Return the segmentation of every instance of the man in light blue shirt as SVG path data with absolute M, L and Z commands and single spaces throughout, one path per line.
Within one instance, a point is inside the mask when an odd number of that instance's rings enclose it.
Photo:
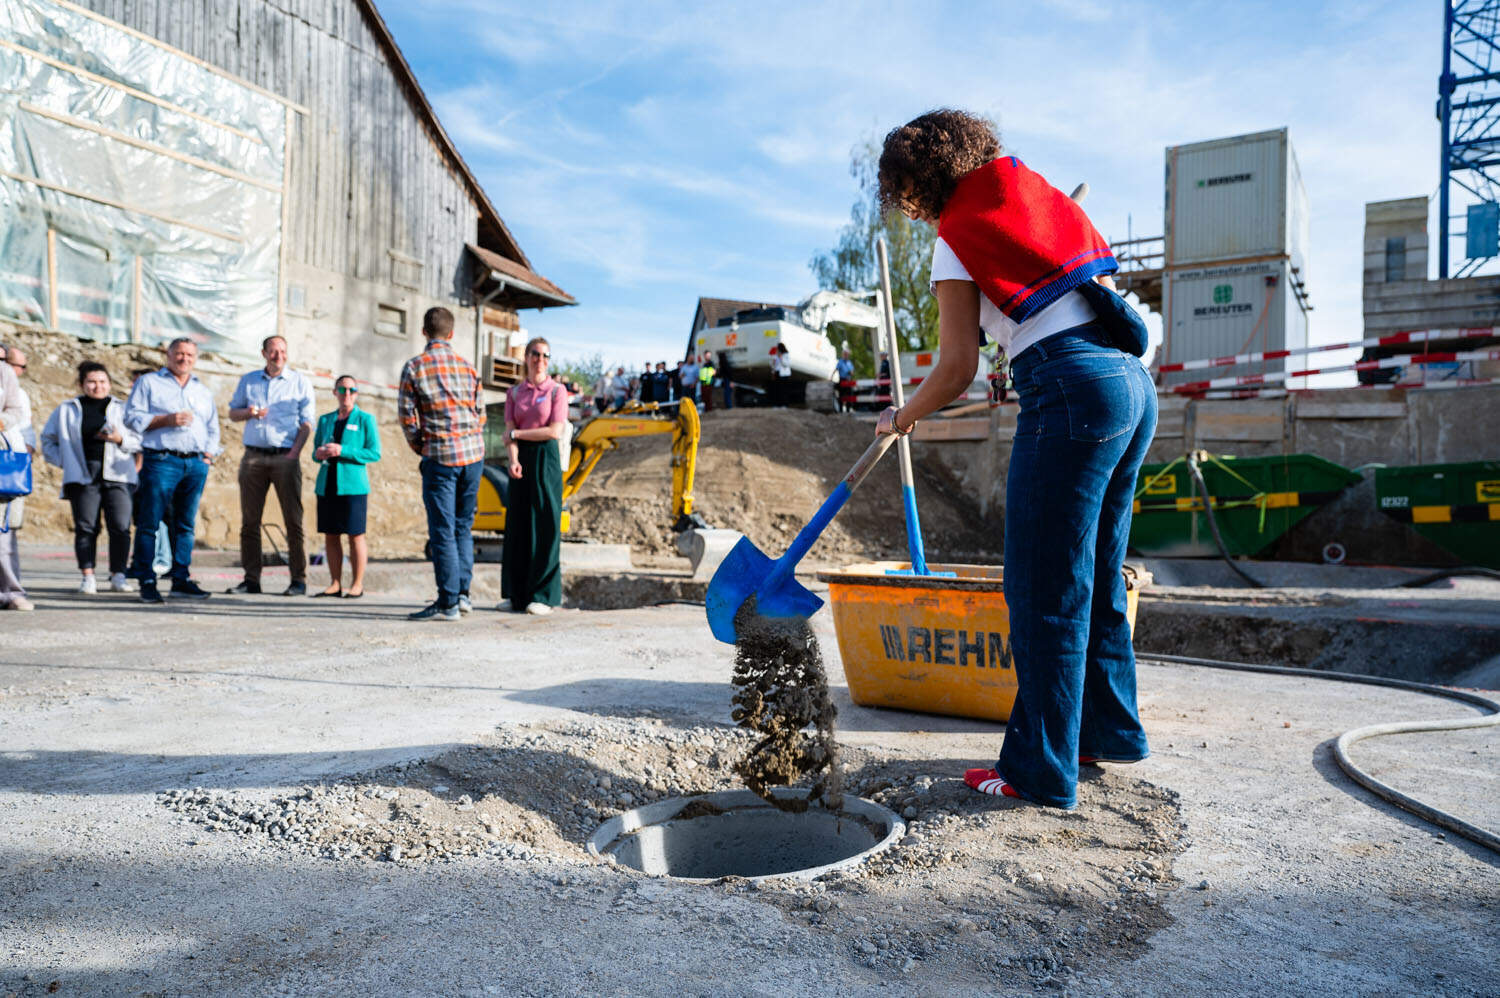
M 152 564 L 156 554 L 157 524 L 166 521 L 172 542 L 171 595 L 177 598 L 206 599 L 209 595 L 189 577 L 196 515 L 209 466 L 222 450 L 216 404 L 208 388 L 192 374 L 198 356 L 195 342 L 181 336 L 168 344 L 166 368 L 137 378 L 126 405 L 124 423 L 142 437 L 143 459 L 136 500 L 136 534 L 130 575 L 140 581 L 140 600 L 150 603 L 163 603 Z
M 245 453 L 238 471 L 242 515 L 240 539 L 244 580 L 228 591 L 237 594 L 261 593 L 262 545 L 262 519 L 268 490 L 274 485 L 283 518 L 292 581 L 282 596 L 306 595 L 306 560 L 301 487 L 302 481 L 300 456 L 312 429 L 315 403 L 312 385 L 304 375 L 287 367 L 288 351 L 285 339 L 276 334 L 263 340 L 265 367 L 242 376 L 230 401 L 230 420 L 244 423 Z

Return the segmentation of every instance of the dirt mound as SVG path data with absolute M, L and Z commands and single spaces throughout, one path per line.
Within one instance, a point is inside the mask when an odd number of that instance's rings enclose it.
M 779 556 L 872 440 L 873 423 L 852 417 L 799 410 L 738 409 L 704 414 L 694 492 L 696 509 L 710 525 L 739 530 L 770 556 Z M 629 438 L 605 458 L 572 503 L 572 535 L 602 542 L 631 544 L 638 558 L 679 560 L 670 527 L 671 467 L 668 437 Z M 903 558 L 906 545 L 898 466 L 894 450 L 883 459 L 808 555 L 808 563 L 845 563 L 856 558 Z M 937 461 L 924 459 L 922 444 L 914 448 L 917 493 L 928 559 L 935 561 L 995 561 L 1003 547 L 999 523 L 985 523 L 976 502 L 956 489 Z

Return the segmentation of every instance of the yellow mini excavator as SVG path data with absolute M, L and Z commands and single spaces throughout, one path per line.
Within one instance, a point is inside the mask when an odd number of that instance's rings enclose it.
M 578 492 L 605 453 L 616 447 L 622 438 L 671 433 L 672 503 L 673 530 L 679 532 L 707 526 L 694 511 L 693 485 L 700 430 L 699 412 L 691 399 L 668 403 L 628 402 L 622 409 L 596 416 L 583 423 L 572 437 L 563 478 L 561 528 L 565 534 L 570 528 L 569 500 Z M 508 456 L 502 440 L 504 406 L 493 406 L 486 429 L 486 455 L 473 528 L 477 548 L 491 546 L 504 531 L 509 483 Z

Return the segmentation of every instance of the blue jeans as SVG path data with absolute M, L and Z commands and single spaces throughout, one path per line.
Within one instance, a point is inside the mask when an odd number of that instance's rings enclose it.
M 130 576 L 154 584 L 157 576 L 153 564 L 157 554 L 158 524 L 165 522 L 171 541 L 172 566 L 169 575 L 174 582 L 188 580 L 195 535 L 196 514 L 208 472 L 209 465 L 200 457 L 183 457 L 159 451 L 149 451 L 144 454 L 135 500 L 135 536 Z
M 420 463 L 423 488 L 423 499 L 427 517 L 429 546 L 436 579 L 438 605 L 446 609 L 457 605 L 459 595 L 469 593 L 473 571 L 473 546 L 472 531 L 483 464 L 480 460 L 462 466 L 450 466 L 425 458 Z
M 1056 334 L 1024 350 L 1011 365 L 1020 407 L 1007 484 L 1004 585 L 1018 689 L 997 767 L 1005 780 L 1034 802 L 1065 808 L 1075 805 L 1079 754 L 1122 761 L 1143 759 L 1150 753 L 1137 711 L 1135 667 L 1122 573 L 1138 473 L 1156 429 L 1157 404 L 1154 386 L 1139 359 L 1106 345 L 1102 331 L 1092 323 Z

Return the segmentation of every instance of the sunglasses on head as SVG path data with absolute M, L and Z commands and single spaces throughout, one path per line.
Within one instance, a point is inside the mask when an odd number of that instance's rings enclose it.
M 359 390 L 357 387 L 339 387 L 334 389 L 334 393 L 338 395 L 357 394 Z

